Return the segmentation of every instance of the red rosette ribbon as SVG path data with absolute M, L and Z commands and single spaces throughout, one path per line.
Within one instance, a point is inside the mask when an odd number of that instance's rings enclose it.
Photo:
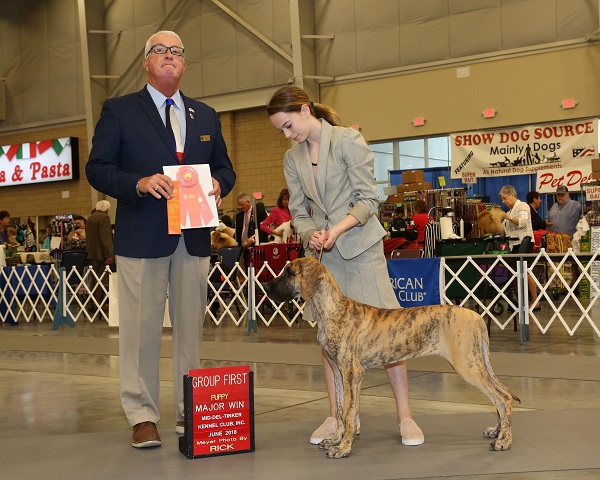
M 192 227 L 199 227 L 207 225 L 213 220 L 214 216 L 199 181 L 197 170 L 190 166 L 183 166 L 178 169 L 176 176 L 178 184 L 180 188 L 179 195 L 181 225 L 186 225 L 188 216 Z
M 198 174 L 196 170 L 192 167 L 188 166 L 182 166 L 177 172 L 176 176 L 180 186 L 184 188 L 192 188 L 196 186 L 198 182 Z

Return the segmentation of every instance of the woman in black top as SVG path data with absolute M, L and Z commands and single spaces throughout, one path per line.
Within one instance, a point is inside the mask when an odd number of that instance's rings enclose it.
M 546 230 L 550 228 L 552 224 L 542 219 L 537 212 L 537 208 L 539 208 L 541 201 L 540 194 L 536 191 L 530 191 L 526 197 L 527 202 L 530 207 L 530 215 L 532 224 L 532 228 L 534 231 L 539 230 Z

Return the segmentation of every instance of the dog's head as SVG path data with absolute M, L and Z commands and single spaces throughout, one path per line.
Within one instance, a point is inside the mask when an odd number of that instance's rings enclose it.
M 282 270 L 281 274 L 270 282 L 264 285 L 265 290 L 269 298 L 278 303 L 295 299 L 301 297 L 306 300 L 310 299 L 315 294 L 319 287 L 325 271 L 325 267 L 315 259 L 311 257 L 305 257 L 294 260 L 290 263 Z
M 478 213 L 477 218 L 478 226 L 482 234 L 490 233 L 495 234 L 502 234 L 502 217 L 503 211 L 499 208 L 495 207 L 489 210 L 484 210 Z
M 211 232 L 211 244 L 213 248 L 217 251 L 221 248 L 225 247 L 236 246 L 237 242 L 231 237 L 225 233 L 215 230 Z

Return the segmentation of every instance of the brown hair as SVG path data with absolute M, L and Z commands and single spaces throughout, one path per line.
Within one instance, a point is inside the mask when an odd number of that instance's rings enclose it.
M 415 213 L 427 213 L 428 211 L 427 203 L 423 200 L 417 200 L 414 204 L 414 209 Z
M 289 191 L 287 188 L 283 188 L 280 193 L 276 203 L 279 208 L 283 208 L 283 198 L 286 197 L 289 199 L 290 196 Z
M 303 105 L 308 105 L 312 115 L 319 119 L 323 119 L 334 126 L 342 126 L 341 121 L 337 112 L 328 106 L 318 103 L 311 102 L 306 92 L 300 88 L 295 86 L 284 86 L 275 92 L 267 104 L 267 112 L 269 116 L 282 112 L 288 113 L 295 112 L 300 112 Z

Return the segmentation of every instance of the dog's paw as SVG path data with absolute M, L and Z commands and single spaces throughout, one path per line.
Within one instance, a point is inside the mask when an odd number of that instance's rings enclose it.
M 346 457 L 350 454 L 351 448 L 350 446 L 344 447 L 340 446 L 342 445 L 338 445 L 332 447 L 327 450 L 326 455 L 328 458 L 332 458 L 337 459 Z
M 499 433 L 499 428 L 496 426 L 492 427 L 490 427 L 486 429 L 486 430 L 483 434 L 485 438 L 497 438 Z
M 506 438 L 502 438 L 504 439 L 497 439 L 491 442 L 490 445 L 490 449 L 493 451 L 505 451 L 510 449 L 512 444 L 512 439 Z
M 342 440 L 343 436 L 343 434 L 337 434 L 336 432 L 332 438 L 323 440 L 323 441 L 319 443 L 319 448 L 329 450 L 331 447 L 339 445 Z
M 330 439 L 326 440 L 322 440 L 318 445 L 319 448 L 322 449 L 329 450 L 333 445 Z

